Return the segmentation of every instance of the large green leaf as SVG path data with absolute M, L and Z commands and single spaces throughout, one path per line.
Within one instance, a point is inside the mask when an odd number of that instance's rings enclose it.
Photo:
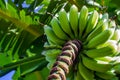
M 49 71 L 47 68 L 45 68 L 48 62 L 45 59 L 41 54 L 44 48 L 44 42 L 46 42 L 46 37 L 43 36 L 44 34 L 43 26 L 46 24 L 50 24 L 49 23 L 52 18 L 63 6 L 66 1 L 67 0 L 57 0 L 59 1 L 53 0 L 12 0 L 8 0 L 6 3 L 5 0 L 1 0 L 0 3 L 0 55 L 2 55 L 0 58 L 0 75 L 2 76 L 9 72 L 9 71 L 14 70 L 16 71 L 13 77 L 13 80 L 18 80 L 23 79 L 23 76 L 25 76 L 25 80 L 29 79 L 29 75 L 31 72 L 31 76 L 35 74 L 34 79 L 39 80 L 40 80 L 40 78 L 36 78 L 36 77 L 40 77 L 40 74 L 42 80 L 46 80 L 46 76 L 48 75 Z M 36 12 L 35 11 L 36 7 L 37 8 L 41 8 Z M 28 6 L 30 7 L 24 7 L 24 5 Z
M 44 80 L 41 75 L 39 71 L 34 71 L 36 72 L 33 72 L 29 74 L 27 74 L 23 80 L 34 80 L 32 79 L 37 80 Z
M 6 54 L 0 53 L 0 66 L 6 65 L 7 64 L 11 62 L 12 62 L 12 61 L 11 57 L 7 56 Z

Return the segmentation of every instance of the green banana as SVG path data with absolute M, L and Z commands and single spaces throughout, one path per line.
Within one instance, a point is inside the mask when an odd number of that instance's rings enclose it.
M 102 19 L 97 25 L 95 29 L 89 34 L 86 40 L 86 42 L 90 41 L 91 39 L 98 35 L 106 29 L 108 28 L 108 22 L 104 22 Z
M 119 80 L 119 78 L 118 77 L 114 77 L 110 79 L 107 80 Z
M 110 56 L 114 56 L 119 55 L 120 49 L 118 41 L 114 40 L 108 40 L 107 42 L 102 45 L 98 46 L 98 48 L 105 47 L 105 46 L 109 46 L 109 44 L 111 44 L 115 46 L 113 47 L 117 50 L 116 51 L 113 55 Z
M 74 33 L 76 38 L 78 37 L 78 9 L 74 4 L 70 9 L 69 15 L 69 19 L 71 27 Z
M 78 66 L 79 70 L 79 72 L 84 79 L 87 80 L 94 80 L 94 75 L 92 71 L 85 67 L 82 63 L 81 61 Z
M 120 52 L 120 41 L 118 44 L 118 48 L 117 49 L 119 55 Z
M 68 19 L 66 11 L 63 9 L 59 12 L 59 18 L 58 16 L 60 23 L 61 27 L 65 33 L 66 32 L 71 38 L 74 38 L 74 36 L 71 29 Z
M 117 45 L 115 44 L 108 44 L 107 46 L 97 49 L 92 49 L 84 51 L 85 54 L 90 57 L 93 58 L 101 57 L 113 55 L 117 52 Z
M 118 54 L 119 56 L 120 52 L 120 40 L 118 43 L 118 49 L 117 47 Z
M 58 38 L 53 31 L 52 28 L 46 25 L 44 26 L 45 34 L 46 34 L 48 39 L 53 42 L 57 45 L 62 45 L 66 42 L 65 41 Z
M 107 62 L 114 62 L 115 60 L 115 58 L 110 56 L 104 56 L 106 57 L 101 57 L 95 58 L 95 60 L 99 60 Z
M 77 72 L 74 76 L 74 80 L 85 80 L 79 72 L 77 70 Z
M 113 64 L 103 61 L 97 60 L 95 60 L 91 58 L 87 57 L 83 55 L 82 56 L 82 61 L 85 66 L 89 69 L 95 71 L 101 72 L 105 72 L 109 70 L 113 67 Z
M 57 43 L 52 42 L 47 36 L 48 42 L 50 45 L 55 45 Z
M 97 47 L 97 48 L 101 48 L 109 45 L 110 44 L 116 45 L 117 47 L 117 41 L 113 40 L 108 40 L 108 41 L 103 44 L 102 44 L 98 46 Z
M 116 76 L 116 73 L 115 75 L 114 71 L 110 70 L 112 71 L 103 72 L 105 73 L 99 72 L 95 72 L 96 75 L 101 78 L 107 80 L 105 79 L 110 79 Z
M 80 12 L 79 21 L 79 38 L 81 38 L 83 33 L 85 29 L 87 24 L 88 14 L 88 8 L 85 6 L 83 6 Z
M 115 31 L 111 39 L 114 40 L 119 41 L 120 39 L 120 29 L 119 29 L 115 30 Z
M 47 37 L 49 45 L 58 47 L 62 45 L 60 45 L 56 44 L 55 40 L 54 42 L 52 41 Z
M 113 64 L 114 66 L 120 64 L 120 56 L 115 56 L 113 57 L 107 56 L 105 57 L 97 58 L 94 60 L 99 60 L 107 62 Z
M 85 32 L 83 36 L 83 38 L 87 38 L 85 37 L 95 28 L 98 21 L 99 15 L 97 11 L 95 11 L 90 15 L 90 19 L 89 17 L 87 25 Z
M 118 64 L 114 66 L 114 69 L 117 74 L 120 74 L 120 64 Z
M 69 38 L 62 29 L 57 18 L 54 17 L 51 22 L 51 25 L 54 32 L 56 36 L 60 38 L 61 39 L 66 40 L 70 39 Z
M 87 48 L 94 48 L 104 43 L 110 39 L 113 34 L 113 30 L 109 29 L 105 30 L 101 33 L 89 41 L 87 45 Z

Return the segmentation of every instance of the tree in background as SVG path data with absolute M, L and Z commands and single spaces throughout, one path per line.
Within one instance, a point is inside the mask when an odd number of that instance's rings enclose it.
M 48 68 L 50 65 L 50 61 L 53 62 L 49 59 L 55 60 L 56 59 L 52 59 L 57 57 L 58 53 L 61 53 L 61 46 L 57 45 L 49 45 L 45 42 L 48 42 L 48 34 L 46 38 L 46 35 L 45 30 L 47 30 L 45 25 L 51 25 L 51 20 L 53 21 L 54 17 L 59 17 L 59 12 L 63 10 L 64 9 L 67 13 L 70 10 L 72 5 L 73 5 L 77 6 L 78 12 L 81 11 L 84 4 L 87 8 L 89 12 L 91 12 L 95 10 L 104 18 L 108 21 L 110 27 L 115 27 L 115 30 L 119 30 L 120 14 L 119 5 L 120 1 L 108 0 L 57 0 L 1 0 L 0 3 L 0 76 L 2 76 L 9 72 L 13 70 L 15 70 L 15 74 L 13 76 L 13 80 L 46 80 L 50 73 L 50 71 Z M 118 57 L 119 59 L 119 53 L 117 53 L 117 58 L 106 58 L 104 59 L 110 61 L 110 59 L 113 59 L 118 62 L 114 67 L 116 71 L 114 72 L 115 78 L 113 76 L 113 80 L 119 80 L 116 76 L 120 77 L 119 76 L 120 72 L 120 67 Z M 68 75 L 66 76 L 68 80 L 74 80 L 76 73 L 78 69 L 79 68 L 74 68 L 74 70 L 70 70 Z M 94 77 L 99 80 L 105 80 L 100 78 L 100 74 L 102 73 L 94 73 L 97 71 L 91 70 L 94 75 L 99 75 Z M 79 47 L 81 45 L 75 45 L 80 41 L 74 41 L 71 43 L 67 42 L 70 46 L 73 42 L 75 46 Z M 117 45 L 118 43 L 119 45 L 119 37 L 117 37 L 118 41 Z M 48 54 L 50 53 L 55 53 L 52 55 Z M 107 74 L 109 78 L 110 77 L 106 72 L 104 75 Z M 87 80 L 86 76 L 83 77 L 86 80 Z M 91 13 L 87 14 L 91 16 Z M 79 60 L 75 61 L 79 63 Z M 112 80 L 112 77 L 111 79 L 108 80 Z M 58 49 L 56 50 L 53 49 Z M 47 55 L 44 54 L 46 53 Z M 74 72 L 71 71 L 76 71 Z

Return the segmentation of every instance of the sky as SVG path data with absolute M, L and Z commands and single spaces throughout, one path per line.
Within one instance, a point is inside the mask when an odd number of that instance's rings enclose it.
M 13 75 L 15 71 L 12 71 L 10 72 L 4 76 L 2 77 L 0 77 L 0 80 L 12 80 L 12 75 Z

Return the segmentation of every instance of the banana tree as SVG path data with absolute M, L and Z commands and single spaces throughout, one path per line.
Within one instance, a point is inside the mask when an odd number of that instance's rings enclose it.
M 0 76 L 3 76 L 9 72 L 15 69 L 15 72 L 12 78 L 14 80 L 54 80 L 54 79 L 59 80 L 95 80 L 93 79 L 100 80 L 119 80 L 120 68 L 119 52 L 120 44 L 120 35 L 119 24 L 120 18 L 119 7 L 120 7 L 117 1 L 105 0 L 107 1 L 99 0 L 0 0 L 0 25 L 1 23 L 0 30 Z

